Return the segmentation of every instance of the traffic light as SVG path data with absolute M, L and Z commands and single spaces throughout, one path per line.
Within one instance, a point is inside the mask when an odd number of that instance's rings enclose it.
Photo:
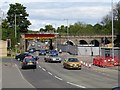
M 11 39 L 7 39 L 7 48 L 10 48 L 11 46 Z

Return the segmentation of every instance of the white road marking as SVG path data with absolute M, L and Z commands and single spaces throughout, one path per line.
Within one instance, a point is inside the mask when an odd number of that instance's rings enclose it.
M 57 78 L 59 80 L 64 80 L 56 76 L 54 77 Z
M 16 63 L 15 66 L 18 70 L 23 80 L 25 80 L 31 87 L 36 88 L 34 86 L 25 79 L 18 67 Z
M 41 66 L 38 67 L 41 68 Z
M 79 85 L 69 82 L 66 83 L 70 84 L 81 88 L 86 88 L 86 87 Z
M 42 68 L 43 71 L 46 71 L 46 69 Z
M 52 75 L 52 73 L 48 72 L 48 74 Z

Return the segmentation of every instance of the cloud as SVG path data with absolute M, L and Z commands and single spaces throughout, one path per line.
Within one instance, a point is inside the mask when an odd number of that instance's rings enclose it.
M 111 10 L 111 1 L 109 0 L 3 0 L 5 1 L 1 0 L 3 1 L 0 4 L 0 5 L 5 12 L 7 12 L 8 8 L 9 5 L 7 4 L 18 2 L 22 3 L 26 8 L 27 6 L 27 12 L 29 15 L 29 20 L 31 21 L 32 25 L 31 24 L 30 29 L 37 30 L 39 30 L 40 27 L 44 27 L 46 23 L 47 24 L 53 24 L 55 26 L 60 26 L 61 24 L 65 24 L 66 26 L 66 21 L 63 19 L 67 19 L 69 20 L 69 24 L 74 23 L 78 21 L 81 21 L 85 23 L 96 24 L 94 23 L 100 22 L 103 17 L 104 16 L 108 14 Z M 114 2 L 118 2 L 118 0 L 114 0 Z
M 68 19 L 69 20 L 69 24 L 79 21 L 81 21 L 85 23 L 89 23 L 94 24 L 98 22 L 102 19 L 102 17 L 106 15 L 111 10 L 110 6 L 109 8 L 107 3 L 107 5 L 103 5 L 103 3 L 100 5 L 95 4 L 94 6 L 92 5 L 90 5 L 93 4 L 92 2 L 91 4 L 89 5 L 81 6 L 83 4 L 79 3 L 75 4 L 77 3 L 72 4 L 74 3 L 64 3 L 65 6 L 62 6 L 62 9 L 60 6 L 64 4 L 62 3 L 53 3 L 51 6 L 51 2 L 50 4 L 48 3 L 38 3 L 39 5 L 41 4 L 41 6 L 39 6 L 43 8 L 37 8 L 38 9 L 34 8 L 28 9 L 28 11 L 30 14 L 30 19 L 34 19 L 34 21 L 33 23 L 32 21 L 32 25 L 35 26 L 36 26 L 37 29 L 38 25 L 40 28 L 40 26 L 44 26 L 43 23 L 45 24 L 49 23 L 53 24 L 54 23 L 58 24 L 56 25 L 58 26 L 62 24 L 65 24 L 66 26 L 66 23 L 64 19 Z M 55 6 L 53 9 L 52 5 L 58 5 L 56 9 Z M 48 8 L 46 7 L 44 8 L 43 6 L 48 6 Z M 35 22 L 36 20 L 36 23 L 34 23 Z

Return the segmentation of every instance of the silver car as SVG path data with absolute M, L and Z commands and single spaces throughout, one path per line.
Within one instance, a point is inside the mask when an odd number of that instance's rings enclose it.
M 57 62 L 61 63 L 62 59 L 57 55 L 49 55 L 44 58 L 45 62 Z

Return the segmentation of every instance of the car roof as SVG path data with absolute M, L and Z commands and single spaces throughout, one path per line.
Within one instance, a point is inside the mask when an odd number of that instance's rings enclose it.
M 34 58 L 31 56 L 27 56 L 24 58 Z

